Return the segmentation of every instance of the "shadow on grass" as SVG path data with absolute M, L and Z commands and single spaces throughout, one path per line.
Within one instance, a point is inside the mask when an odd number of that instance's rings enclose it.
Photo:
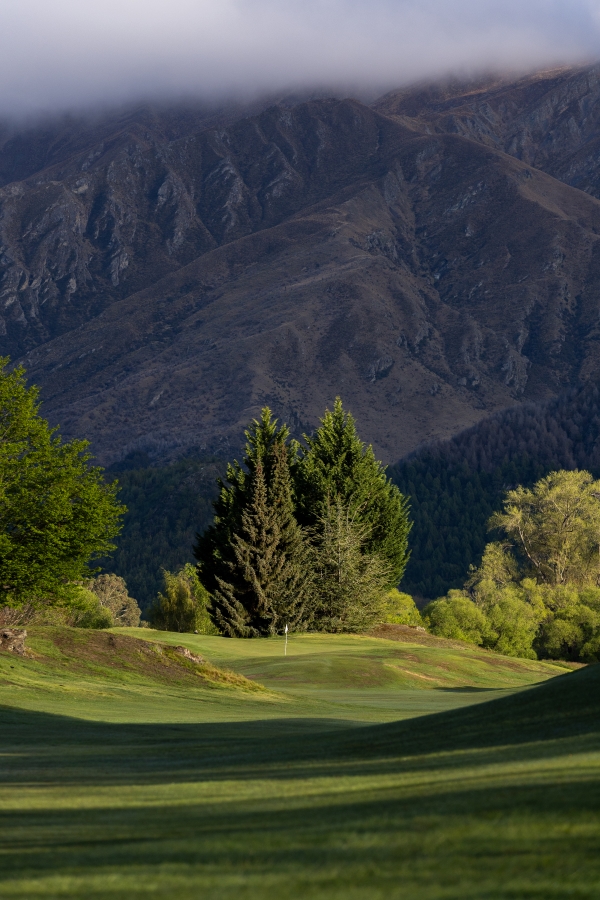
M 538 758 L 574 752 L 575 741 L 585 738 L 586 748 L 600 747 L 600 666 L 592 666 L 509 696 L 457 710 L 381 725 L 356 727 L 319 719 L 277 719 L 191 724 L 115 724 L 90 721 L 0 706 L 0 752 L 6 775 L 14 783 L 83 783 L 159 782 L 167 776 L 173 781 L 240 778 L 316 777 L 342 767 L 347 774 L 440 766 L 440 754 L 447 754 L 443 766 L 466 766 L 469 752 L 477 755 L 478 763 L 493 763 L 511 757 Z
M 582 823 L 596 818 L 600 800 L 600 781 L 585 777 L 575 782 L 548 780 L 542 784 L 440 784 L 435 792 L 383 788 L 293 797 L 245 798 L 169 804 L 80 809 L 22 810 L 15 814 L 0 811 L 0 829 L 5 836 L 3 850 L 10 865 L 0 878 L 23 875 L 29 878 L 53 872 L 103 870 L 110 862 L 110 871 L 135 867 L 184 866 L 203 872 L 258 874 L 266 872 L 323 872 L 333 862 L 338 872 L 368 872 L 368 886 L 377 870 L 379 879 L 399 878 L 402 865 L 413 875 L 422 863 L 431 882 L 432 850 L 428 843 L 429 834 L 447 836 L 442 860 L 434 860 L 445 883 L 449 877 L 458 879 L 473 868 L 481 879 L 484 865 L 501 867 L 517 857 L 521 876 L 531 867 L 535 876 L 526 897 L 565 897 L 565 893 L 549 894 L 547 884 L 536 893 L 540 859 L 552 859 L 553 826 L 559 816 Z M 561 830 L 559 852 L 576 867 L 585 859 L 598 869 L 597 830 Z M 511 832 L 509 822 L 521 822 L 518 840 Z M 479 893 L 467 896 L 485 897 L 479 881 Z M 495 888 L 492 897 L 506 896 Z M 569 894 L 588 898 L 597 894 Z M 399 858 L 398 845 L 405 851 Z M 459 838 L 452 830 L 459 827 Z M 258 896 L 273 896 L 263 891 Z

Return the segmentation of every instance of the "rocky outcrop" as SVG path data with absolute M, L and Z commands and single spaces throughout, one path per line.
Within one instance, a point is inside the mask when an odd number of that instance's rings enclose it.
M 26 630 L 22 629 L 12 629 L 4 628 L 0 630 L 0 651 L 10 652 L 22 656 L 25 654 L 25 640 L 27 636 Z
M 192 653 L 188 648 L 181 646 L 177 646 L 173 649 L 175 653 L 197 664 L 205 665 L 205 661 L 202 656 Z

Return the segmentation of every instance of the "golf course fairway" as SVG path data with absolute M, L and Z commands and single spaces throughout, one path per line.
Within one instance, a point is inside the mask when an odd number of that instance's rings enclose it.
M 0 652 L 0 898 L 161 898 L 359 900 L 458 900 L 600 898 L 600 665 L 571 671 L 556 664 L 504 657 L 466 645 L 388 631 L 382 636 L 291 635 L 286 649 L 282 638 L 244 640 L 123 628 L 105 632 L 39 627 L 29 629 L 27 658 Z

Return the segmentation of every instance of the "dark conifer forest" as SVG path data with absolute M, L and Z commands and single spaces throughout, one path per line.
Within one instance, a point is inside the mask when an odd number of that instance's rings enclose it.
M 121 487 L 119 498 L 127 507 L 122 534 L 118 540 L 118 546 L 111 558 L 103 561 L 105 571 L 114 572 L 125 578 L 130 594 L 135 597 L 144 611 L 151 605 L 163 583 L 162 569 L 175 570 L 193 559 L 192 549 L 196 533 L 209 527 L 213 518 L 212 502 L 218 494 L 217 478 L 224 475 L 226 467 L 224 461 L 213 458 L 189 457 L 164 466 L 151 465 L 151 460 L 146 453 L 134 453 L 105 473 L 108 479 L 117 478 Z

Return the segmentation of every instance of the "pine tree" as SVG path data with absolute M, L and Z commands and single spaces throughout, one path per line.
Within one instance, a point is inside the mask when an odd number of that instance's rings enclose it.
M 316 431 L 309 437 L 305 436 L 306 448 L 299 463 L 294 469 L 299 522 L 305 527 L 315 529 L 327 514 L 327 510 L 339 501 L 347 508 L 353 523 L 366 526 L 368 534 L 363 544 L 363 552 L 377 554 L 386 562 L 389 575 L 389 586 L 395 586 L 400 582 L 408 560 L 408 535 L 411 527 L 408 516 L 408 502 L 398 489 L 386 476 L 384 467 L 376 460 L 372 447 L 364 444 L 358 436 L 353 417 L 343 409 L 342 400 L 338 397 L 335 402 L 333 411 L 327 411 Z
M 196 554 L 204 583 L 212 594 L 211 617 L 221 632 L 230 636 L 247 637 L 277 633 L 286 625 L 295 629 L 306 619 L 310 568 L 306 563 L 306 547 L 302 532 L 295 519 L 290 465 L 295 459 L 295 448 L 287 444 L 288 428 L 277 429 L 269 410 L 264 409 L 260 422 L 255 421 L 247 433 L 248 440 L 244 461 L 245 469 L 236 462 L 228 471 L 229 485 L 221 485 L 221 493 L 216 505 L 215 525 L 197 542 Z
M 363 552 L 371 530 L 366 524 L 355 521 L 350 510 L 338 497 L 334 502 L 328 505 L 320 520 L 314 547 L 315 591 L 315 607 L 314 612 L 315 626 L 320 630 L 335 632 L 362 631 L 385 619 L 387 608 L 387 592 L 390 578 L 389 567 L 377 554 Z
M 286 447 L 289 465 L 294 466 L 297 453 L 297 444 L 288 441 L 289 431 L 284 424 L 280 429 L 266 406 L 262 411 L 260 420 L 254 420 L 245 433 L 246 443 L 241 465 L 237 460 L 228 465 L 225 480 L 218 479 L 219 495 L 214 503 L 214 522 L 202 535 L 198 535 L 194 551 L 198 563 L 200 580 L 212 596 L 219 585 L 217 579 L 227 580 L 228 574 L 227 562 L 231 560 L 231 543 L 233 535 L 240 531 L 243 512 L 252 500 L 252 480 L 257 464 L 261 463 L 266 483 L 270 483 L 274 467 L 275 449 L 278 445 Z

